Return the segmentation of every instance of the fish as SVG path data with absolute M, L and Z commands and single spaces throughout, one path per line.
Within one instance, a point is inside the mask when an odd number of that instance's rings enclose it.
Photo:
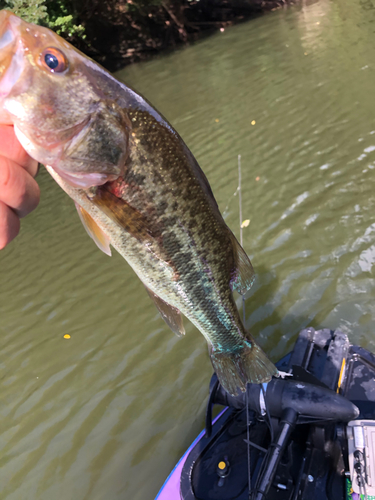
M 223 388 L 232 395 L 245 390 L 247 383 L 263 383 L 278 375 L 276 368 L 243 325 L 233 295 L 234 291 L 245 294 L 254 283 L 254 271 L 248 256 L 224 221 L 207 179 L 194 157 L 179 135 L 161 114 L 143 97 L 49 29 L 28 23 L 4 9 L 0 14 L 0 123 L 13 125 L 18 140 L 30 156 L 45 166 L 56 182 L 75 202 L 79 216 L 89 235 L 103 252 L 111 256 L 111 246 L 122 255 L 142 282 L 165 322 L 179 337 L 185 333 L 182 316 L 188 318 L 205 337 L 213 367 Z

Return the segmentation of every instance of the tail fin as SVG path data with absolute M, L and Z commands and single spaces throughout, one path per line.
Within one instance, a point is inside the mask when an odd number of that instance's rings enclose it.
M 245 341 L 242 347 L 234 352 L 226 351 L 216 351 L 211 347 L 210 354 L 212 364 L 220 382 L 224 389 L 230 394 L 234 396 L 238 394 L 238 387 L 242 392 L 246 392 L 246 383 L 261 383 L 268 382 L 273 376 L 278 374 L 278 370 L 261 349 L 261 348 L 254 343 Z

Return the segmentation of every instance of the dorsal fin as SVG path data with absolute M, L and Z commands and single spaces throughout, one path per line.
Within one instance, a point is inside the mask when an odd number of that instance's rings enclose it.
M 250 289 L 253 284 L 255 280 L 255 274 L 251 263 L 249 258 L 244 250 L 238 242 L 232 232 L 231 234 L 231 239 L 233 248 L 234 264 L 235 269 L 230 282 L 231 289 L 236 291 L 243 295 Z
M 182 315 L 178 309 L 170 305 L 153 292 L 146 286 L 146 289 L 150 297 L 153 301 L 160 313 L 165 322 L 178 337 L 182 336 L 186 333 L 183 324 Z
M 102 231 L 94 220 L 85 209 L 82 208 L 79 204 L 75 202 L 75 204 L 77 211 L 82 223 L 90 237 L 92 238 L 100 250 L 101 250 L 107 255 L 111 256 L 110 242 L 108 237 Z

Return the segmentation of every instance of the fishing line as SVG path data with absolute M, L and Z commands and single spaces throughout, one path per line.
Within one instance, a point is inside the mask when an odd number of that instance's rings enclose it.
M 250 451 L 250 423 L 249 408 L 248 387 L 249 384 L 246 384 L 246 410 L 247 432 L 247 450 L 248 472 L 248 496 L 249 500 L 251 499 L 251 493 L 252 495 L 251 486 L 251 467 L 250 458 L 251 460 Z
M 250 421 L 249 408 L 248 383 L 246 383 L 246 415 L 247 437 L 247 450 L 248 472 L 248 496 L 249 500 L 250 500 L 252 495 L 251 484 L 251 466 L 250 443 Z M 241 182 L 242 178 L 241 173 L 241 155 L 238 155 L 238 183 L 239 205 L 240 243 L 243 248 L 243 239 L 242 216 L 242 199 Z M 243 322 L 245 327 L 246 316 L 245 309 L 245 298 L 243 294 L 242 296 Z
M 258 490 L 263 473 L 268 463 L 270 454 L 270 447 L 263 458 L 257 477 L 252 494 L 250 500 L 254 499 Z
M 242 179 L 241 170 L 241 155 L 238 155 L 238 183 L 239 205 L 239 214 L 240 236 L 240 244 L 242 248 L 243 246 L 243 242 L 242 211 L 242 194 L 241 183 Z M 246 318 L 245 313 L 245 297 L 243 294 L 242 296 L 243 321 L 244 327 L 245 325 Z
M 250 500 L 254 499 L 258 490 L 263 473 L 269 461 L 270 455 L 271 446 L 274 440 L 274 436 L 273 427 L 269 411 L 266 400 L 266 390 L 267 384 L 259 384 L 263 396 L 266 413 L 264 416 L 263 421 L 267 426 L 269 430 L 270 434 L 270 443 L 269 447 L 264 456 L 260 467 L 254 487 L 252 495 L 250 498 Z
M 249 405 L 248 382 L 246 385 L 246 412 L 247 434 L 247 450 L 248 472 L 248 496 L 249 500 L 253 497 L 251 485 L 251 457 L 250 450 L 250 422 Z M 239 213 L 240 235 L 240 244 L 243 248 L 243 227 L 242 220 L 243 222 L 242 209 L 242 193 L 241 184 L 242 180 L 241 163 L 241 155 L 238 155 L 238 187 L 237 191 L 239 196 Z M 266 400 L 266 390 L 267 384 L 259 384 L 263 395 L 266 412 L 265 422 L 269 428 L 271 441 L 273 444 L 274 436 L 272 423 Z M 269 457 L 269 448 L 266 452 L 261 465 L 261 469 L 258 474 L 255 487 L 253 491 L 256 492 L 259 480 L 262 475 L 261 473 L 268 461 Z M 243 323 L 245 327 L 246 320 L 245 301 L 245 296 L 242 295 Z

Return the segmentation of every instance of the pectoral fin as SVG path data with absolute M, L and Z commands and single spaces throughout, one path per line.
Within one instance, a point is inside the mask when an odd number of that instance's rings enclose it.
M 143 214 L 124 200 L 118 197 L 106 189 L 106 186 L 100 186 L 96 191 L 95 195 L 90 197 L 91 201 L 106 214 L 109 218 L 134 237 L 159 259 L 173 267 L 170 257 L 165 251 L 162 244 L 162 232 L 157 222 L 151 221 Z
M 154 238 L 159 236 L 159 233 L 156 227 L 151 228 L 147 218 L 137 210 L 121 198 L 118 197 L 106 189 L 106 187 L 98 187 L 94 196 L 90 197 L 90 200 L 108 216 L 115 222 L 140 241 L 150 241 Z
M 244 250 L 238 242 L 233 234 L 231 234 L 231 238 L 233 247 L 234 261 L 234 273 L 230 282 L 231 287 L 232 291 L 235 290 L 243 295 L 250 289 L 254 282 L 255 278 L 255 274 L 251 263 L 249 258 Z
M 99 227 L 92 217 L 89 214 L 89 213 L 76 203 L 75 204 L 77 211 L 82 223 L 90 237 L 91 237 L 99 248 L 101 250 L 107 255 L 111 256 L 110 242 L 108 238 Z
M 162 317 L 166 323 L 178 337 L 185 335 L 185 330 L 183 324 L 182 315 L 178 309 L 170 305 L 153 292 L 147 287 L 145 287 L 150 297 L 154 302 Z

